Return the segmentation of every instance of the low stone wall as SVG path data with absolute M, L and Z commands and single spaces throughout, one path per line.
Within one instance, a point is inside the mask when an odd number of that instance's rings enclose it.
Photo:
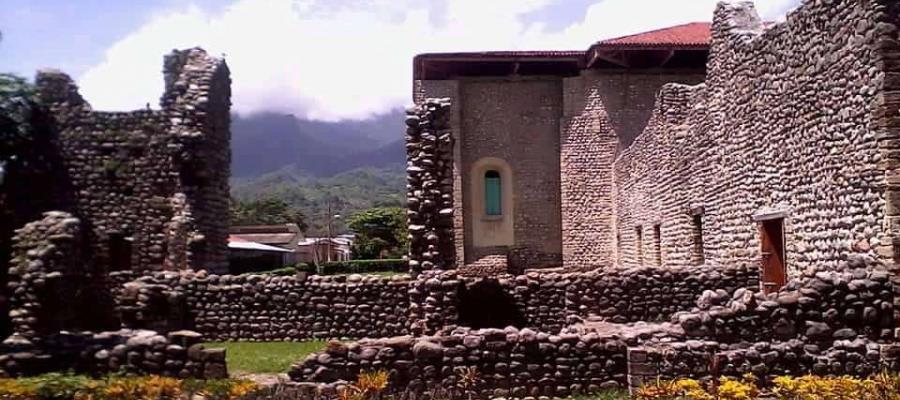
M 512 298 L 527 315 L 543 304 L 542 312 L 577 310 L 577 314 L 569 314 L 567 326 L 555 333 L 526 328 L 445 328 L 434 336 L 385 338 L 348 344 L 332 343 L 325 352 L 314 354 L 291 367 L 290 378 L 321 389 L 335 390 L 362 372 L 383 369 L 390 373 L 393 389 L 421 392 L 438 388 L 469 393 L 476 397 L 566 396 L 612 386 L 635 387 L 649 379 L 682 377 L 705 378 L 751 373 L 766 381 L 775 375 L 840 374 L 863 376 L 885 369 L 898 370 L 900 351 L 893 342 L 892 286 L 885 272 L 858 259 L 848 262 L 848 270 L 811 273 L 775 293 L 761 294 L 740 286 L 741 279 L 752 280 L 749 269 L 710 271 L 692 278 L 679 278 L 680 270 L 597 271 L 583 274 L 536 274 L 475 281 L 452 279 L 454 273 L 435 274 L 413 285 L 427 301 L 422 308 L 427 327 L 441 323 L 457 303 L 465 305 L 465 291 L 450 289 L 461 286 L 467 290 L 489 281 Z M 604 289 L 623 297 L 633 293 L 632 304 L 642 304 L 656 297 L 670 296 L 675 306 L 681 301 L 679 292 L 653 291 L 671 278 L 675 287 L 691 288 L 699 293 L 694 311 L 676 313 L 668 323 L 628 322 L 625 313 L 636 306 L 623 305 L 618 313 L 592 314 L 596 301 L 588 298 Z M 479 311 L 492 314 L 492 303 L 484 300 Z M 668 304 L 657 313 L 640 315 L 664 317 Z M 465 307 L 459 308 L 459 319 L 465 319 Z M 723 287 L 716 290 L 703 290 L 707 285 Z M 571 296 L 583 293 L 585 300 Z M 692 292 L 683 288 L 685 298 Z
M 886 272 L 878 270 L 871 271 L 854 262 L 860 268 L 845 272 L 834 271 L 811 273 L 791 282 L 778 293 L 767 295 L 745 291 L 735 291 L 733 296 L 709 293 L 704 296 L 699 308 L 693 312 L 677 314 L 674 318 L 689 337 L 711 339 L 722 342 L 786 340 L 796 338 L 811 344 L 851 338 L 861 336 L 876 340 L 888 340 L 894 337 L 894 325 L 893 287 Z
M 172 332 L 165 336 L 153 331 L 139 330 L 121 330 L 112 332 L 90 333 L 60 333 L 43 337 L 39 342 L 32 342 L 20 336 L 13 336 L 0 344 L 0 374 L 7 376 L 33 375 L 47 372 L 70 371 L 95 375 L 115 373 L 152 374 L 185 378 L 227 378 L 224 349 L 205 349 L 201 343 L 203 337 L 196 332 L 184 331 Z
M 170 272 L 145 276 L 126 284 L 118 299 L 119 309 L 127 325 L 137 327 L 166 327 L 170 329 L 182 326 L 197 330 L 210 340 L 248 340 L 253 341 L 304 340 L 312 338 L 352 338 L 397 336 L 408 333 L 409 277 L 345 276 L 312 276 L 305 279 L 292 276 L 251 275 L 229 276 L 209 275 L 204 272 L 187 271 L 182 273 Z
M 795 339 L 789 341 L 761 342 L 737 346 L 706 341 L 695 341 L 679 342 L 668 345 L 628 348 L 629 387 L 635 388 L 658 379 L 689 378 L 704 379 L 720 376 L 740 376 L 751 374 L 765 382 L 770 382 L 772 377 L 781 375 L 798 376 L 809 374 L 867 377 L 883 370 L 898 371 L 897 357 L 900 347 L 893 345 L 885 345 L 865 339 L 837 340 L 824 348 Z
M 662 269 L 649 267 L 603 270 L 574 273 L 536 272 L 516 276 L 504 274 L 489 278 L 460 276 L 457 271 L 423 273 L 411 292 L 413 307 L 410 317 L 414 333 L 433 334 L 445 327 L 460 325 L 469 320 L 467 314 L 477 314 L 487 320 L 523 321 L 517 325 L 549 332 L 557 332 L 564 327 L 583 318 L 596 317 L 615 322 L 658 321 L 666 320 L 679 311 L 691 310 L 705 290 L 721 290 L 729 294 L 741 288 L 759 288 L 758 269 L 748 266 L 729 268 L 678 268 Z M 505 315 L 494 307 L 503 302 L 510 303 Z M 471 313 L 464 307 L 468 302 L 478 308 Z
M 407 334 L 430 335 L 459 326 L 481 328 L 515 326 L 555 333 L 570 324 L 591 317 L 615 322 L 652 321 L 666 320 L 676 312 L 690 310 L 705 290 L 720 289 L 729 294 L 740 288 L 758 287 L 757 272 L 750 268 L 737 267 L 706 270 L 639 268 L 578 273 L 533 272 L 518 276 L 503 274 L 491 278 L 466 276 L 457 271 L 424 271 L 415 281 L 406 277 L 338 276 L 283 277 L 266 275 L 209 275 L 204 272 L 162 272 L 128 281 L 128 273 L 112 274 L 111 281 L 126 282 L 112 291 L 117 296 L 117 310 L 127 327 L 168 331 L 185 328 L 194 329 L 214 340 L 248 340 L 252 341 L 303 340 L 311 338 L 342 338 L 387 337 Z
M 471 393 L 480 398 L 488 397 L 567 396 L 573 393 L 598 391 L 602 388 L 619 386 L 626 378 L 625 342 L 612 338 L 602 338 L 597 335 L 552 335 L 527 329 L 488 329 L 474 330 L 459 328 L 442 336 L 408 337 L 368 340 L 346 345 L 332 342 L 326 351 L 312 355 L 294 366 L 289 373 L 293 380 L 332 383 L 342 380 L 353 381 L 361 371 L 384 369 L 391 373 L 390 381 L 394 388 L 421 391 L 437 387 Z

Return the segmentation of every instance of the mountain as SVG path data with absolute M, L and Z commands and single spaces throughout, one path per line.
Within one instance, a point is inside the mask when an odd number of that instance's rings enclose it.
M 404 115 L 402 110 L 396 110 L 367 120 L 329 122 L 305 120 L 291 115 L 268 113 L 253 114 L 248 116 L 234 115 L 232 119 L 232 176 L 237 177 L 253 177 L 279 170 L 286 166 L 293 166 L 314 176 L 326 177 L 362 167 L 386 167 L 404 164 Z
M 400 109 L 365 120 L 329 122 L 305 120 L 291 115 L 268 113 L 232 116 L 232 167 L 231 194 L 235 199 L 245 201 L 263 197 L 279 198 L 300 209 L 307 217 L 310 235 L 325 234 L 328 215 L 339 214 L 345 218 L 357 211 L 379 206 L 402 206 L 405 201 L 405 170 L 404 113 Z M 340 219 L 333 223 L 335 232 L 345 232 L 344 220 Z
M 402 166 L 383 168 L 366 167 L 343 172 L 330 177 L 316 177 L 295 165 L 291 165 L 253 178 L 231 178 L 231 195 L 238 200 L 245 201 L 266 197 L 279 198 L 300 209 L 305 215 L 310 228 L 308 234 L 319 235 L 325 233 L 328 216 L 336 214 L 343 216 L 332 224 L 335 232 L 344 232 L 346 228 L 342 220 L 356 212 L 373 207 L 386 206 L 401 206 L 405 204 L 405 173 Z M 332 208 L 329 215 L 329 204 Z

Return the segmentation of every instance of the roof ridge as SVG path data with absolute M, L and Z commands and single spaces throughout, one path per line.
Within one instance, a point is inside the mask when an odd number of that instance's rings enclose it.
M 635 37 L 642 36 L 675 29 L 680 28 L 687 27 L 693 25 L 711 25 L 711 22 L 701 21 L 694 21 L 671 26 L 663 27 L 651 30 L 643 31 L 621 36 L 609 38 L 598 41 L 594 43 L 596 45 Z

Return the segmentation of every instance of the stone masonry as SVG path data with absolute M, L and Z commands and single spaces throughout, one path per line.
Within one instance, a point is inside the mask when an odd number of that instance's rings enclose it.
M 229 72 L 223 61 L 209 56 L 201 48 L 174 52 L 166 57 L 164 69 L 166 90 L 161 100 L 162 110 L 142 110 L 131 112 L 96 112 L 81 98 L 73 82 L 67 75 L 54 71 L 41 71 L 36 79 L 40 100 L 52 119 L 52 130 L 58 133 L 57 141 L 62 165 L 71 187 L 69 195 L 70 212 L 82 221 L 89 249 L 84 250 L 85 261 L 108 270 L 130 269 L 138 272 L 166 269 L 183 269 L 189 266 L 217 271 L 227 269 L 227 219 L 220 217 L 228 211 L 230 87 Z

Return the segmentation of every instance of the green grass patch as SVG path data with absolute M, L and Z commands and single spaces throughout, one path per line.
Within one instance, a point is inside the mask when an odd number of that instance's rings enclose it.
M 286 373 L 292 364 L 303 360 L 307 355 L 324 349 L 325 341 L 309 341 L 307 342 L 209 342 L 204 344 L 208 348 L 225 348 L 228 369 L 231 374 L 264 373 Z

